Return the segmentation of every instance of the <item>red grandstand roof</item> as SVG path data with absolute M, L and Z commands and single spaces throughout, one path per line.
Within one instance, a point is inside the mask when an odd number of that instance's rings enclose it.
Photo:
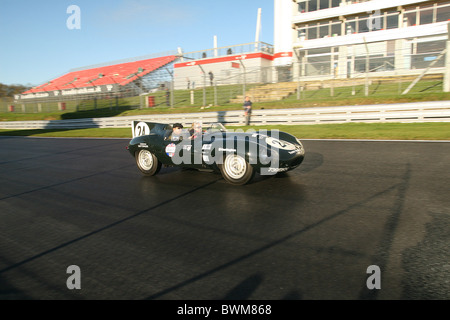
M 123 86 L 143 76 L 148 74 L 165 65 L 175 60 L 177 56 L 165 56 L 156 58 L 118 64 L 102 67 L 93 68 L 84 70 L 74 71 L 24 92 L 23 94 L 61 90 L 67 90 L 75 88 L 80 88 L 97 86 L 101 85 L 116 84 Z

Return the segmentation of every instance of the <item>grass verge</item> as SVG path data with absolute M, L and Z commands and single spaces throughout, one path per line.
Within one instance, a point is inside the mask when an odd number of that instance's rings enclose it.
M 41 108 L 42 112 L 37 112 L 38 108 L 36 103 L 28 103 L 26 109 L 17 104 L 15 112 L 0 112 L 0 121 L 56 120 L 88 118 L 93 118 L 155 114 L 191 113 L 242 110 L 242 103 L 231 103 L 231 99 L 242 93 L 242 87 L 234 85 L 235 86 L 218 86 L 217 99 L 214 99 L 214 91 L 211 87 L 206 88 L 206 105 L 203 107 L 203 89 L 195 89 L 195 105 L 190 104 L 190 90 L 176 90 L 174 99 L 175 103 L 173 107 L 167 107 L 164 92 L 153 93 L 157 102 L 155 106 L 150 108 L 145 107 L 139 108 L 144 98 L 140 97 L 121 98 L 118 104 L 113 99 L 99 100 L 94 104 L 94 100 L 72 101 L 67 101 L 67 109 L 63 111 L 58 111 L 58 107 L 56 102 L 42 104 Z M 385 83 L 374 81 L 369 88 L 369 95 L 365 97 L 365 87 L 360 85 L 353 87 L 322 88 L 315 90 L 308 90 L 301 92 L 301 98 L 295 93 L 280 101 L 260 102 L 254 104 L 254 110 L 267 109 L 324 107 L 329 106 L 364 105 L 402 103 L 425 101 L 437 101 L 450 100 L 450 93 L 442 91 L 442 80 L 422 80 L 408 94 L 402 95 L 403 90 L 409 85 L 410 81 L 406 82 Z M 0 108 L 0 110 L 6 110 L 6 105 Z M 11 100 L 9 104 L 14 104 Z
M 364 123 L 330 124 L 304 125 L 253 126 L 239 127 L 231 126 L 227 128 L 231 130 L 241 129 L 245 131 L 251 129 L 255 130 L 262 129 L 278 129 L 292 134 L 301 139 L 359 139 L 402 140 L 450 140 L 450 123 L 438 122 L 440 123 Z M 131 138 L 131 128 L 111 128 L 105 129 L 96 128 L 92 129 L 56 130 L 0 130 L 0 136 L 52 137 L 81 138 Z

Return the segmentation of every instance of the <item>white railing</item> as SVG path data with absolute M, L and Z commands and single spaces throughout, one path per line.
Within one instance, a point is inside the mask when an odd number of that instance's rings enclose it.
M 354 106 L 324 107 L 286 109 L 254 110 L 251 119 L 251 125 L 290 124 L 323 124 L 328 123 L 369 122 L 401 122 L 405 123 L 420 122 L 450 122 L 450 101 L 433 101 L 431 102 L 420 102 L 397 104 L 385 104 Z M 219 111 L 217 112 L 185 113 L 180 114 L 148 115 L 121 117 L 97 118 L 66 120 L 36 121 L 8 121 L 0 122 L 0 129 L 73 129 L 96 128 L 129 128 L 133 120 L 164 123 L 172 123 L 179 122 L 187 125 L 199 120 L 205 124 L 216 122 L 220 122 L 226 125 L 244 125 L 244 118 L 243 111 Z

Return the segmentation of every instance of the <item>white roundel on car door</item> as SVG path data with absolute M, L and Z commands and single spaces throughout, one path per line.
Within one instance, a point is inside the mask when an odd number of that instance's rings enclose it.
M 168 145 L 165 150 L 167 155 L 170 157 L 173 157 L 175 155 L 176 149 L 176 145 L 172 143 Z

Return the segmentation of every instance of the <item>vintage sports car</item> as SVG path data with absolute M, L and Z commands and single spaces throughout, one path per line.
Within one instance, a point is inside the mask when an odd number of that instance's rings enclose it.
M 220 123 L 209 124 L 205 126 L 198 124 L 193 124 L 191 133 L 186 129 L 182 129 L 181 134 L 174 135 L 174 131 L 172 125 L 157 123 L 133 121 L 132 129 L 134 138 L 129 142 L 127 149 L 135 159 L 137 165 L 141 172 L 147 175 L 156 175 L 160 170 L 162 166 L 179 166 L 185 168 L 190 168 L 216 171 L 221 173 L 224 179 L 228 182 L 235 185 L 242 185 L 248 183 L 253 178 L 255 173 L 263 175 L 272 175 L 294 169 L 302 163 L 305 153 L 302 143 L 293 135 L 277 130 L 250 130 L 246 132 L 239 130 L 234 131 L 228 130 Z

